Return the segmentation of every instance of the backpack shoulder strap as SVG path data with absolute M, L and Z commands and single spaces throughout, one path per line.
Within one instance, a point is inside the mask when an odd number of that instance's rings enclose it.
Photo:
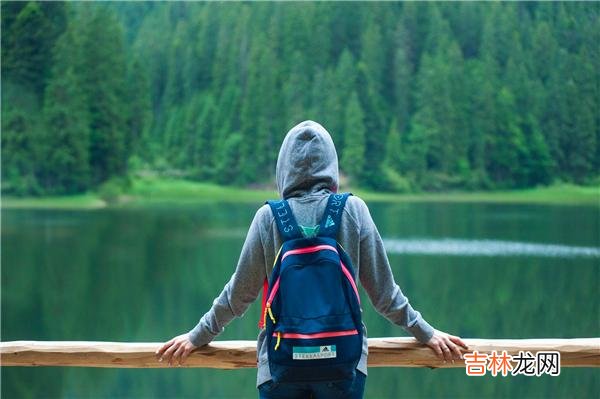
M 302 234 L 294 216 L 288 203 L 284 198 L 283 200 L 271 200 L 266 202 L 270 207 L 276 221 L 277 226 L 283 240 L 286 241 L 297 238 L 301 238 Z
M 318 236 L 336 239 L 338 230 L 340 225 L 344 207 L 347 200 L 351 193 L 343 193 L 339 194 L 330 194 L 324 214 L 319 226 Z

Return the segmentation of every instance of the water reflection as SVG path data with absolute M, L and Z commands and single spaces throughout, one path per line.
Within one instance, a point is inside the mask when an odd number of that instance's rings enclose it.
M 575 257 L 600 257 L 600 248 L 571 246 L 550 244 L 542 244 L 511 241 L 489 240 L 470 240 L 446 238 L 442 239 L 416 239 L 384 239 L 384 243 L 388 253 L 397 254 L 446 255 L 459 256 L 523 256 L 568 258 Z

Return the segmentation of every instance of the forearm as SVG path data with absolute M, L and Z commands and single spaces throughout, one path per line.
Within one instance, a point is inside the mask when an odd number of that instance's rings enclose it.
M 213 302 L 211 309 L 202 317 L 194 328 L 189 331 L 189 338 L 192 343 L 198 346 L 205 345 L 215 338 L 233 318 L 242 316 L 249 306 L 257 297 L 265 278 L 265 265 L 264 250 L 258 228 L 259 222 L 256 215 L 250 228 L 242 249 L 235 272 L 220 294 Z
M 419 312 L 413 309 L 408 299 L 395 281 L 382 240 L 369 215 L 367 219 L 363 224 L 364 228 L 361 235 L 360 250 L 360 280 L 376 310 L 393 323 L 400 326 L 422 343 L 429 341 L 435 329 L 426 322 Z
M 189 338 L 192 343 L 197 346 L 203 346 L 210 342 L 219 334 L 223 331 L 225 326 L 236 316 L 230 304 L 228 293 L 230 289 L 230 282 L 224 288 L 220 295 L 214 300 L 211 309 L 205 314 L 202 317 L 194 328 L 188 332 Z

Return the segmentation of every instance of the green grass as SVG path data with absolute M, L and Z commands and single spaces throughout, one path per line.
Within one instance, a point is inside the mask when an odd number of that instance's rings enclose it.
M 131 188 L 127 194 L 136 198 L 131 202 L 142 204 L 156 202 L 207 202 L 263 202 L 267 199 L 277 198 L 279 194 L 274 190 L 268 190 L 241 188 L 225 186 L 221 186 L 211 183 L 195 182 L 184 180 L 163 179 L 162 178 L 139 178 L 134 180 Z
M 190 204 L 208 202 L 232 202 L 261 203 L 267 199 L 279 197 L 274 190 L 251 188 L 226 187 L 213 184 L 154 177 L 134 178 L 131 187 L 119 199 L 117 203 L 108 203 L 95 193 L 89 193 L 81 195 L 58 197 L 22 198 L 2 197 L 2 208 L 87 209 L 106 207 L 149 206 L 153 204 Z M 400 194 L 380 193 L 344 188 L 344 191 L 351 191 L 369 202 L 468 202 L 479 203 L 483 202 L 496 203 L 576 205 L 600 206 L 600 187 L 596 186 L 588 187 L 565 184 L 521 190 L 482 192 L 420 193 L 410 194 Z
M 17 209 L 21 208 L 40 209 L 92 209 L 101 208 L 106 206 L 106 202 L 101 199 L 96 195 L 92 193 L 69 196 L 47 197 L 30 197 L 26 198 L 6 197 L 2 196 L 1 207 L 4 209 Z
M 413 194 L 395 194 L 364 192 L 360 190 L 354 192 L 368 201 L 403 202 L 466 202 L 515 203 L 526 203 L 572 205 L 585 205 L 600 206 L 600 187 L 592 187 L 567 184 L 561 184 L 552 186 L 527 189 L 500 191 L 474 192 L 423 193 Z

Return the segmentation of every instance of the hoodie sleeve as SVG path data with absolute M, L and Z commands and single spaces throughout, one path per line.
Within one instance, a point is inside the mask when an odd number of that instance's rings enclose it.
M 365 203 L 361 200 L 362 218 L 360 234 L 360 257 L 359 278 L 376 310 L 393 323 L 402 327 L 422 343 L 427 343 L 434 333 L 434 328 L 424 320 L 420 313 L 412 308 L 407 297 L 403 293 L 394 279 L 382 240 Z
M 257 297 L 264 281 L 265 275 L 265 257 L 259 229 L 261 217 L 263 213 L 259 210 L 256 214 L 246 237 L 236 269 L 234 273 L 219 295 L 213 302 L 211 309 L 200 319 L 198 323 L 189 333 L 189 339 L 195 346 L 202 346 L 207 344 L 215 338 L 233 318 L 242 316 L 249 306 Z

